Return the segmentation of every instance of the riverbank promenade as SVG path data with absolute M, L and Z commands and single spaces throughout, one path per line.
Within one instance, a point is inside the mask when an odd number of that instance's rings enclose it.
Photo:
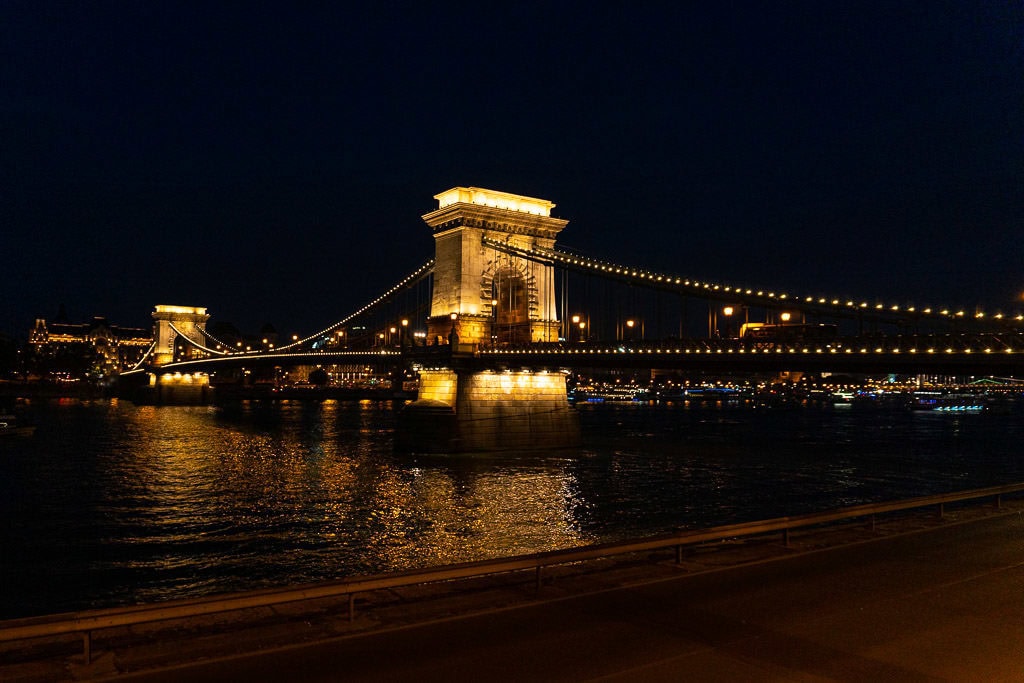
M 236 656 L 220 657 L 217 648 L 189 664 L 175 664 L 174 655 L 187 647 L 166 642 L 162 662 L 150 647 L 150 668 L 136 673 L 117 673 L 133 667 L 131 651 L 105 653 L 89 668 L 69 666 L 68 677 L 136 681 L 804 681 L 927 680 L 976 681 L 1022 680 L 1024 671 L 1024 508 L 1019 501 L 1001 509 L 959 517 L 955 511 L 942 523 L 912 516 L 869 531 L 860 526 L 814 532 L 794 539 L 789 549 L 773 543 L 698 550 L 683 562 L 628 563 L 553 577 L 537 590 L 498 582 L 456 592 L 407 593 L 390 605 L 367 606 L 348 635 L 297 645 L 263 631 L 264 646 Z M 311 624 L 300 620 L 288 627 L 295 631 Z M 242 632 L 230 638 L 255 642 Z

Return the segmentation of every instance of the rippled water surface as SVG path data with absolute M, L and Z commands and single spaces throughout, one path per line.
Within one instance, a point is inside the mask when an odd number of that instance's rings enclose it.
M 662 532 L 677 526 L 706 526 L 1024 480 L 1024 413 L 958 415 L 821 408 L 778 410 L 706 409 L 628 404 L 580 405 L 585 447 L 570 451 L 430 458 L 394 455 L 392 448 L 394 420 L 391 404 L 371 402 L 252 402 L 229 407 L 138 407 L 123 401 L 65 401 L 33 404 L 26 411 L 38 428 L 33 438 L 5 438 L 0 453 L 0 618 L 173 598 L 554 549 Z

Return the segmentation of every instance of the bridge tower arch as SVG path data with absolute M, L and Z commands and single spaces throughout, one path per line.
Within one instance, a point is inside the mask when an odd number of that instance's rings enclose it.
M 569 221 L 551 217 L 551 201 L 472 187 L 456 187 L 436 195 L 438 209 L 421 217 L 433 229 L 435 241 L 434 277 L 428 331 L 431 338 L 449 339 L 453 344 L 450 367 L 425 367 L 420 370 L 418 398 L 401 411 L 395 444 L 400 450 L 431 452 L 460 452 L 573 447 L 581 442 L 578 416 L 568 403 L 565 376 L 559 372 L 522 370 L 497 372 L 475 370 L 459 363 L 480 345 L 515 345 L 532 342 L 558 341 L 554 267 L 511 255 L 485 243 L 485 238 L 522 250 L 553 249 L 557 235 Z
M 180 334 L 200 346 L 206 346 L 205 331 L 206 323 L 210 316 L 206 312 L 206 308 L 169 305 L 156 305 L 152 317 L 154 321 L 154 346 L 152 360 L 153 366 L 159 366 L 174 361 L 175 341 Z
M 510 256 L 484 244 L 484 237 L 522 249 L 553 249 L 557 235 L 569 221 L 550 216 L 555 205 L 551 201 L 474 187 L 456 187 L 435 195 L 439 208 L 421 217 L 433 230 L 435 245 L 434 277 L 428 331 L 429 339 L 447 339 L 454 331 L 461 346 L 475 346 L 483 344 L 558 341 L 559 321 L 556 306 L 554 270 L 552 266 Z

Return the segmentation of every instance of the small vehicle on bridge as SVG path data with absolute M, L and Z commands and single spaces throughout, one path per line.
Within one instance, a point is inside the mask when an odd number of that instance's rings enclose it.
M 780 345 L 788 346 L 814 344 L 828 344 L 836 341 L 838 336 L 838 326 L 833 324 L 784 323 L 777 324 L 760 323 L 744 323 L 740 329 L 740 338 L 751 343 L 754 348 L 763 349 L 770 349 Z

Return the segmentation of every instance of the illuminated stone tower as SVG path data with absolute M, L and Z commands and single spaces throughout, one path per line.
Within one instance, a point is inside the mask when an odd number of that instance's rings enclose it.
M 438 209 L 422 217 L 434 232 L 436 250 L 431 309 L 427 332 L 434 341 L 459 338 L 448 367 L 420 368 L 418 399 L 402 409 L 396 431 L 396 449 L 412 452 L 475 452 L 576 447 L 581 441 L 578 415 L 568 404 L 564 373 L 511 368 L 502 372 L 480 371 L 460 365 L 480 345 L 510 345 L 558 340 L 559 323 L 555 303 L 553 267 L 510 255 L 484 243 L 485 238 L 525 250 L 554 248 L 556 236 L 569 221 L 550 217 L 553 202 L 474 187 L 457 187 L 436 195 Z
M 550 201 L 473 187 L 456 187 L 434 196 L 439 202 L 438 209 L 421 217 L 435 232 L 435 261 L 432 300 L 428 329 L 429 338 L 447 340 L 454 329 L 462 348 L 483 344 L 507 345 L 558 340 L 559 323 L 555 303 L 554 272 L 551 266 L 511 256 L 483 244 L 483 238 L 505 242 L 520 249 L 553 248 L 556 237 L 569 221 L 549 216 L 554 204 Z
M 206 312 L 206 308 L 165 305 L 157 305 L 152 315 L 155 322 L 154 327 L 154 335 L 155 347 L 153 351 L 152 364 L 158 366 L 174 361 L 175 341 L 179 333 L 202 346 L 207 345 L 204 334 L 206 323 L 210 316 Z

